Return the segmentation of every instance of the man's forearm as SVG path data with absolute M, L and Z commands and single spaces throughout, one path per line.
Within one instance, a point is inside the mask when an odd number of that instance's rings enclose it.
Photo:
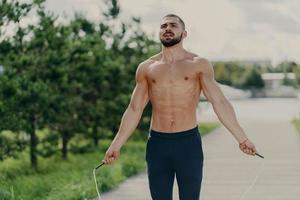
M 121 148 L 123 145 L 125 143 L 132 133 L 136 128 L 141 118 L 143 110 L 135 110 L 130 106 L 129 106 L 124 113 L 122 117 L 122 118 L 119 129 L 112 143 L 118 147 L 119 148 Z
M 219 119 L 222 123 L 232 134 L 239 143 L 243 141 L 247 138 L 247 136 L 239 124 L 237 120 L 235 112 L 231 103 L 225 98 L 220 101 L 213 103 L 213 108 L 217 115 Z

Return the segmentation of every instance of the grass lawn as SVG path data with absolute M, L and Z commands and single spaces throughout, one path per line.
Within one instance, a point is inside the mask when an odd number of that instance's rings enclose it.
M 295 119 L 293 120 L 292 121 L 292 122 L 296 128 L 299 134 L 300 134 L 300 119 Z
M 69 158 L 65 161 L 61 159 L 59 155 L 54 156 L 50 158 L 39 158 L 39 165 L 37 173 L 29 167 L 29 153 L 25 151 L 21 153 L 18 159 L 6 159 L 0 163 L 0 200 L 31 200 L 36 199 L 59 200 L 84 200 L 96 198 L 96 193 L 92 171 L 94 167 L 100 163 L 106 150 L 112 141 L 108 140 L 101 140 L 99 146 L 93 152 L 81 154 L 68 154 Z M 113 188 L 128 177 L 139 173 L 145 170 L 146 166 L 145 155 L 145 149 L 146 145 L 145 141 L 133 141 L 129 140 L 122 148 L 120 157 L 117 162 L 108 167 L 103 166 L 97 173 L 97 177 L 102 177 L 97 184 L 101 193 L 109 190 Z M 201 123 L 199 126 L 200 132 L 202 136 L 210 132 L 221 125 L 218 123 L 210 122 L 208 123 Z
M 15 200 L 19 199 L 30 200 L 36 199 L 61 200 L 92 199 L 96 194 L 92 171 L 95 166 L 100 163 L 108 146 L 111 141 L 106 140 L 99 143 L 102 147 L 93 152 L 80 155 L 69 154 L 69 158 L 66 162 L 58 156 L 54 156 L 50 158 L 39 158 L 39 165 L 38 172 L 33 171 L 29 166 L 28 152 L 24 152 L 19 159 L 8 159 L 0 164 L 0 200 Z M 128 142 L 122 149 L 122 155 L 119 160 L 109 167 L 103 167 L 97 171 L 97 176 L 102 177 L 98 184 L 99 190 L 103 192 L 112 188 L 130 176 L 138 173 L 145 169 L 144 155 L 145 147 L 145 142 Z
M 199 124 L 199 131 L 201 135 L 202 136 L 203 136 L 209 133 L 215 129 L 219 127 L 220 127 L 221 124 L 218 122 L 203 122 Z

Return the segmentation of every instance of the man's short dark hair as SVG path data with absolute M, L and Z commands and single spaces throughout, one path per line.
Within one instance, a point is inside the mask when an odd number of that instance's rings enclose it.
M 177 18 L 182 25 L 184 30 L 185 30 L 185 24 L 183 20 L 177 15 L 173 14 L 168 14 L 166 15 L 162 18 L 171 17 Z

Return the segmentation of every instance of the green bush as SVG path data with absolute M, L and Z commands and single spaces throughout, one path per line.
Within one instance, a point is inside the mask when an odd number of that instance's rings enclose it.
M 300 119 L 293 119 L 292 122 L 293 126 L 294 125 L 300 135 Z
M 49 158 L 39 158 L 40 164 L 36 172 L 30 168 L 30 164 L 28 156 L 28 152 L 23 152 L 23 156 L 18 159 L 10 158 L 1 163 L 0 168 L 0 199 L 25 199 L 42 199 L 53 200 L 62 199 L 66 200 L 83 199 L 89 199 L 96 196 L 92 170 L 96 166 L 100 163 L 104 155 L 112 140 L 101 140 L 98 149 L 94 148 L 93 152 L 82 154 L 76 154 L 70 153 L 69 158 L 67 161 L 61 160 L 59 153 Z M 133 175 L 145 169 L 144 155 L 145 149 L 145 142 L 141 142 L 129 141 L 121 150 L 121 154 L 118 160 L 113 164 L 109 166 L 103 165 L 96 173 L 99 189 L 101 193 L 109 190 L 113 188 L 128 177 Z
M 91 140 L 91 139 L 86 138 L 83 134 L 77 134 L 70 140 L 69 145 L 70 152 L 75 153 L 79 153 L 81 154 L 93 151 L 94 145 Z
M 247 70 L 243 75 L 240 82 L 240 87 L 243 89 L 255 88 L 260 89 L 264 87 L 264 82 L 260 73 L 255 67 L 252 68 Z
M 25 134 L 21 132 L 17 133 L 16 133 L 9 131 L 3 131 L 1 132 L 0 133 L 0 161 L 6 160 L 4 159 L 11 157 L 17 158 L 18 156 L 19 151 L 22 151 L 27 147 L 28 141 L 25 136 Z
M 40 130 L 36 131 L 39 143 L 38 142 L 37 149 L 38 155 L 42 156 L 43 157 L 49 157 L 56 154 L 56 153 L 60 152 L 59 145 L 60 136 L 57 132 L 53 131 L 51 131 L 48 129 L 42 129 L 44 130 Z

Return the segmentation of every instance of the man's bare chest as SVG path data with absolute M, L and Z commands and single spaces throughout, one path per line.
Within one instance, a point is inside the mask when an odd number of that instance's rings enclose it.
M 152 85 L 161 85 L 159 86 L 168 85 L 176 85 L 180 84 L 181 85 L 190 84 L 198 80 L 199 75 L 192 64 L 186 63 L 180 63 L 178 64 L 172 64 L 174 65 L 166 64 L 158 64 L 150 65 L 148 70 L 147 71 L 147 78 L 148 82 Z

